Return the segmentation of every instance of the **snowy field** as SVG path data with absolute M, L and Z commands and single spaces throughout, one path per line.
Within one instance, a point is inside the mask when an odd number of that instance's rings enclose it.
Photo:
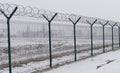
M 119 70 L 120 66 L 120 50 L 116 50 L 118 51 L 113 51 L 99 55 L 94 57 L 90 58 L 80 61 L 78 61 L 74 63 L 68 65 L 62 66 L 56 69 L 53 69 L 49 71 L 43 73 L 120 73 L 120 68 Z
M 12 65 L 13 73 L 30 73 L 34 72 L 38 70 L 42 71 L 43 70 L 49 68 L 49 53 L 48 42 L 48 38 L 16 38 L 13 38 L 11 39 L 12 43 L 11 41 L 12 50 L 11 48 L 12 54 Z M 65 39 L 55 38 L 53 39 L 52 40 L 52 48 L 53 62 L 53 66 L 62 65 L 66 63 L 68 63 L 74 61 L 74 52 L 73 43 L 73 39 Z M 8 58 L 7 45 L 7 41 L 5 39 L 1 39 L 0 42 L 0 73 L 8 73 Z M 88 57 L 91 55 L 90 46 L 90 41 L 88 38 L 87 40 L 81 39 L 77 39 L 77 59 L 80 59 Z M 94 40 L 94 54 L 102 53 L 102 40 Z M 105 41 L 106 47 L 106 51 L 112 50 L 111 49 L 111 40 L 107 40 Z M 118 45 L 115 45 L 115 47 L 118 47 Z M 114 42 L 117 43 L 117 40 Z

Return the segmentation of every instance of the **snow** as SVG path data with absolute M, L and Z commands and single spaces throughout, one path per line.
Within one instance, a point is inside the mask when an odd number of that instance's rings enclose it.
M 48 38 L 40 38 L 42 37 L 37 38 L 29 38 L 21 37 L 26 30 L 28 25 L 29 25 L 30 29 L 31 29 L 31 33 L 35 32 L 39 31 L 38 32 L 42 31 L 43 26 L 44 27 L 47 27 L 47 22 L 45 19 L 41 18 L 34 18 L 19 16 L 15 16 L 11 21 L 11 35 L 18 36 L 18 38 L 11 38 L 11 42 L 12 62 L 13 67 L 12 70 L 14 73 L 29 73 L 33 72 L 37 70 L 42 70 L 48 68 L 49 68 L 49 58 L 42 60 L 37 61 L 37 62 L 32 60 L 39 59 L 49 57 L 49 53 Z M 59 33 L 58 36 L 65 34 L 65 37 L 60 36 L 64 39 L 56 38 L 52 37 L 52 55 L 60 55 L 60 56 L 52 59 L 53 61 L 53 66 L 65 64 L 67 62 L 75 61 L 74 60 L 73 37 L 73 30 L 73 26 L 71 22 L 59 21 L 54 21 L 52 24 L 52 30 L 53 34 L 54 34 Z M 7 34 L 5 30 L 7 29 L 5 24 L 6 24 L 5 18 L 3 18 L 3 14 L 2 17 L 0 19 L 1 32 L 0 33 L 4 33 L 2 32 L 4 31 L 5 38 L 0 38 L 0 73 L 9 73 L 9 69 L 3 66 L 5 63 L 5 65 L 7 64 L 8 66 L 8 53 L 7 46 L 8 46 L 7 42 L 7 38 L 6 36 Z M 91 55 L 90 46 L 90 39 L 81 39 L 77 38 L 77 51 L 82 51 L 82 52 L 77 53 L 77 59 L 79 59 L 90 56 Z M 5 3 L 4 2 L 16 4 L 26 6 L 30 6 L 34 7 L 34 6 L 39 8 L 44 7 L 45 9 L 49 9 L 51 10 L 51 8 L 48 8 L 48 6 L 37 6 L 42 4 L 33 4 L 32 2 L 26 3 L 28 1 L 1 1 L 1 2 Z M 101 53 L 102 53 L 102 48 L 101 48 L 103 40 L 94 40 L 94 47 L 97 47 L 97 49 L 94 49 L 94 54 Z M 83 27 L 80 26 L 88 26 L 88 24 L 80 24 L 78 25 L 77 26 L 77 31 L 78 32 L 82 30 L 83 30 L 84 32 L 82 32 L 82 33 L 86 34 L 90 34 L 88 32 L 90 29 L 87 28 L 80 29 Z M 93 67 L 91 68 L 87 68 L 93 70 L 89 72 L 92 72 L 96 67 L 98 63 L 98 62 L 94 64 L 93 61 L 95 62 L 97 62 L 93 60 L 88 61 L 88 63 L 92 64 L 87 67 Z M 97 70 L 99 70 L 106 66 L 107 65 L 106 62 L 105 63 L 104 60 L 97 66 L 104 66 L 101 68 Z M 109 45 L 107 44 L 111 45 L 111 40 L 106 40 L 104 45 Z M 76 66 L 84 70 L 80 70 L 84 72 L 85 68 L 86 68 L 87 64 L 86 65 L 82 67 Z M 101 32 L 102 32 L 101 25 L 99 31 L 97 31 L 98 29 L 93 29 L 94 31 Z M 111 50 L 111 47 L 109 46 L 107 48 L 106 46 L 106 51 Z M 14 66 L 14 64 L 20 64 L 20 68 L 19 66 Z M 62 54 L 64 54 L 67 53 L 70 55 L 65 55 L 61 56 Z M 48 32 L 48 28 L 44 28 L 46 32 L 47 30 Z M 27 63 L 23 63 L 22 65 L 23 60 L 24 62 L 26 61 Z M 109 31 L 107 27 L 107 32 L 109 35 L 108 31 Z M 100 25 L 95 26 L 94 28 L 95 28 Z M 60 33 L 58 32 L 64 32 L 66 33 Z M 112 62 L 113 64 L 114 62 L 118 60 L 116 60 Z M 74 70 L 70 69 L 73 70 L 70 72 L 74 72 Z M 118 37 L 118 32 L 117 34 L 117 39 Z M 58 11 L 59 11 L 59 7 L 58 7 Z M 56 12 L 57 10 L 56 10 L 57 8 L 55 8 Z M 78 28 L 78 27 L 82 27 L 81 28 Z M 86 30 L 88 31 L 85 31 L 84 30 L 84 29 Z M 118 30 L 114 31 L 117 32 Z M 45 26 L 42 25 L 46 24 L 45 25 Z M 81 34 L 79 33 L 77 33 L 77 34 Z M 36 36 L 38 37 L 40 35 Z M 81 64 L 82 65 L 86 63 Z M 48 0 L 47 2 L 49 3 Z M 53 10 L 54 12 L 54 9 L 52 9 Z M 101 34 L 103 33 L 98 33 Z M 88 50 L 86 51 L 83 50 Z M 44 1 L 43 4 L 44 5 Z M 61 3 L 63 3 L 62 1 Z M 53 6 L 52 8 L 54 8 Z M 70 12 L 69 10 L 68 12 Z M 70 35 L 71 33 L 72 35 Z M 97 35 L 96 33 L 95 35 Z M 79 36 L 81 35 L 77 35 Z M 90 62 L 92 61 L 92 63 Z M 56 73 L 58 73 L 57 71 Z M 60 73 L 62 73 L 61 71 Z M 66 30 L 63 30 L 64 29 Z M 64 31 L 61 31 L 62 30 Z M 65 38 L 66 37 L 68 38 Z M 33 61 L 30 61 L 31 60 Z
M 71 64 L 59 67 L 60 68 L 49 70 L 51 71 L 43 72 L 46 73 L 120 73 L 120 68 L 119 70 L 120 62 L 120 50 L 116 50 L 118 51 L 113 51 L 99 55 L 94 57 L 90 58 L 80 61 L 75 62 Z
M 49 68 L 49 60 L 45 60 L 43 61 L 35 62 L 31 62 L 27 64 L 23 64 L 22 67 L 16 67 L 12 68 L 14 73 L 31 73 L 37 70 L 43 71 L 41 70 L 48 68 Z M 53 61 L 53 66 L 56 66 L 57 64 L 61 65 L 67 63 L 65 62 L 69 62 L 74 61 L 74 55 L 72 54 L 68 56 L 58 57 L 60 58 L 54 58 Z M 77 59 L 80 59 L 84 57 L 90 56 L 90 50 L 87 52 L 85 52 L 77 54 Z M 8 73 L 8 68 L 6 68 L 0 71 L 0 72 L 4 73 Z M 102 52 L 98 50 L 94 50 L 94 53 L 98 53 L 99 52 L 97 51 Z M 107 49 L 111 49 L 110 46 L 109 48 L 105 48 Z
M 20 67 L 16 67 L 16 66 L 12 68 L 12 71 L 15 73 L 30 73 L 35 71 L 38 70 L 42 71 L 44 69 L 49 68 L 49 59 L 44 59 L 43 61 L 39 60 L 40 61 L 33 61 L 34 60 L 32 59 L 38 59 L 38 58 L 40 59 L 44 57 L 44 58 L 49 57 L 48 48 L 48 42 L 46 38 L 45 39 L 41 38 L 42 39 L 38 38 L 21 38 L 23 39 L 19 38 L 14 39 L 16 38 L 10 40 L 13 42 L 11 43 L 12 47 L 12 62 L 13 64 L 17 63 L 19 64 L 22 60 L 22 62 L 24 61 L 28 61 L 27 63 L 28 64 L 21 64 L 21 66 Z M 72 41 L 74 40 L 70 39 L 65 40 L 67 39 L 58 40 L 54 38 L 53 40 L 52 38 L 52 55 L 62 55 L 62 54 L 70 52 L 70 54 L 53 58 L 53 66 L 65 64 L 65 63 L 74 61 L 73 43 Z M 87 50 L 85 51 L 84 51 L 77 53 L 77 59 L 86 58 L 84 57 L 89 57 L 91 55 L 90 46 L 90 40 L 80 39 L 78 39 L 77 42 L 77 51 L 83 50 Z M 1 53 L 2 53 L 0 57 L 0 65 L 3 64 L 7 64 L 8 62 L 8 58 L 7 54 L 3 53 L 5 52 L 7 48 L 4 47 L 7 47 L 7 43 L 6 40 L 2 39 L 1 42 Z M 101 53 L 102 53 L 102 47 L 100 48 L 97 46 L 102 46 L 102 40 L 94 40 L 94 47 L 98 47 L 100 49 L 94 49 L 94 54 Z M 2 68 L 4 69 L 0 69 L 0 73 L 8 73 L 9 69 L 7 68 Z M 106 51 L 111 50 L 111 46 L 105 47 Z M 106 40 L 106 45 L 109 44 L 111 44 L 111 41 L 110 40 Z M 115 45 L 115 47 L 117 46 L 119 45 Z M 33 60 L 30 61 L 29 60 Z M 117 40 L 116 41 L 117 43 Z M 2 45 L 3 44 L 5 45 Z

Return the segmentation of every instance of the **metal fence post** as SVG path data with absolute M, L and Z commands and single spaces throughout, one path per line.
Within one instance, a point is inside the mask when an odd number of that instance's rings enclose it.
M 7 20 L 7 31 L 8 43 L 8 53 L 9 65 L 9 73 L 12 73 L 12 69 L 11 56 L 11 44 L 10 31 L 10 20 L 16 11 L 17 9 L 17 7 L 15 7 L 15 8 L 11 14 L 9 15 L 11 16 L 8 16 L 4 13 L 5 12 L 0 9 L 1 13 L 4 15 Z
M 75 58 L 75 62 L 77 60 L 77 56 L 76 45 L 76 25 L 79 21 L 81 18 L 80 16 L 77 20 L 78 21 L 73 22 L 73 20 L 72 20 L 69 18 L 68 17 L 69 21 L 71 21 L 73 23 L 74 35 L 74 50 Z
M 114 38 L 113 33 L 113 26 L 112 29 L 112 51 L 114 48 L 113 42 L 114 44 L 113 40 L 113 36 Z
M 113 32 L 114 30 L 113 31 L 114 27 L 117 23 L 113 24 L 115 25 L 110 25 L 110 23 L 108 24 L 111 26 L 112 30 L 112 50 L 114 50 L 114 35 L 113 37 L 114 34 Z
M 119 48 L 120 46 L 120 27 L 118 27 L 119 32 L 118 30 L 119 34 L 119 36 L 118 34 L 119 38 Z
M 116 23 L 110 27 L 112 27 L 112 50 L 114 50 L 114 35 L 113 37 L 114 34 L 113 30 L 114 32 L 114 26 L 118 23 Z
M 108 21 L 104 24 L 103 25 L 100 21 L 99 23 L 102 25 L 103 33 L 103 53 L 105 53 L 105 33 L 104 28 L 105 30 L 105 25 L 106 25 L 110 22 Z
M 53 17 L 49 20 L 43 13 L 42 16 L 48 21 L 48 25 L 49 33 L 48 31 L 49 35 L 49 52 L 50 64 L 50 68 L 52 68 L 52 54 L 51 41 L 51 23 L 56 16 L 57 14 L 56 12 L 54 16 L 53 14 Z
M 120 48 L 120 26 L 119 25 L 115 25 L 118 27 L 118 44 Z
M 91 56 L 93 56 L 93 25 L 97 22 L 97 18 L 93 23 L 91 23 L 90 22 L 86 20 L 89 25 L 90 23 L 91 34 Z

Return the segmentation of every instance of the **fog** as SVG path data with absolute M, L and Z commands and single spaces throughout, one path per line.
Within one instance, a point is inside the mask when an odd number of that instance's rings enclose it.
M 120 19 L 119 12 L 120 14 L 119 6 L 120 8 L 120 3 L 119 5 L 120 1 L 118 0 L 0 0 L 1 3 L 5 3 L 16 4 L 25 6 L 38 7 L 40 9 L 44 9 L 53 11 L 58 12 L 66 13 L 70 13 L 86 16 L 95 17 L 109 20 L 118 21 L 118 23 Z

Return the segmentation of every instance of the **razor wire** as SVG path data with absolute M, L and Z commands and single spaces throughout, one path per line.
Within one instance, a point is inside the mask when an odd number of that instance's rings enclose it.
M 76 52 L 77 54 L 76 45 L 77 45 L 76 42 L 76 29 L 75 25 L 77 22 L 81 23 L 90 24 L 89 27 L 90 25 L 91 37 L 91 56 L 95 55 L 94 54 L 93 50 L 94 52 L 93 46 L 94 48 L 93 44 L 94 46 L 93 41 L 93 24 L 107 24 L 111 26 L 112 28 L 112 51 L 114 47 L 113 26 L 115 26 L 117 24 L 118 26 L 119 22 L 115 22 L 115 21 L 108 20 L 97 18 L 83 16 L 72 14 L 64 13 L 54 12 L 47 10 L 39 9 L 34 7 L 30 7 L 30 6 L 25 7 L 21 5 L 11 4 L 6 3 L 4 4 L 0 3 L 0 9 L 2 10 L 0 10 L 2 14 L 0 14 L 1 15 L 3 14 L 7 19 L 7 25 L 8 29 L 7 27 L 8 33 L 7 31 L 8 35 L 8 48 L 9 48 L 8 52 L 9 52 L 8 54 L 9 58 L 8 56 L 9 60 L 9 72 L 12 73 L 12 65 L 11 58 L 12 60 L 11 55 L 11 46 L 10 42 L 11 44 L 10 38 L 11 40 L 10 35 L 10 21 L 9 16 L 13 15 L 10 13 L 13 12 L 13 14 L 16 10 L 15 16 L 31 17 L 38 18 L 45 18 L 48 22 L 48 29 L 49 33 L 48 31 L 49 35 L 48 33 L 49 37 L 48 35 L 49 39 L 49 51 L 50 65 L 51 69 L 52 67 L 52 57 L 53 59 L 52 54 L 52 42 L 51 37 L 52 39 L 52 33 L 50 32 L 54 30 L 51 30 L 51 23 L 53 19 L 56 21 L 60 21 L 64 22 L 62 21 L 68 22 L 69 20 L 69 19 L 74 23 L 73 28 L 74 32 L 73 36 L 74 34 L 74 45 L 75 57 L 75 61 L 77 60 L 77 56 Z M 104 47 L 105 45 L 105 39 L 102 39 L 104 40 L 103 42 Z M 104 51 L 105 49 L 103 46 L 103 52 L 106 52 Z M 28 32 L 30 30 L 29 26 L 28 28 Z M 104 31 L 103 30 L 103 35 L 104 35 Z M 16 12 L 17 7 L 18 9 Z M 104 36 L 103 36 L 103 38 L 106 37 Z M 29 59 L 28 56 L 27 59 Z M 107 22 L 109 23 L 106 23 Z
M 17 5 L 18 9 L 15 14 L 15 16 L 21 16 L 30 17 L 39 18 L 43 18 L 42 14 L 43 16 L 43 14 L 48 18 L 50 19 L 56 12 L 54 12 L 47 10 L 41 9 L 34 7 L 27 6 L 25 7 L 21 5 L 12 4 L 4 3 L 5 4 L 1 3 L 0 4 L 0 9 L 2 9 L 7 15 L 11 15 L 10 14 L 14 9 Z M 80 16 L 82 18 L 80 22 L 79 20 L 79 23 L 83 23 L 87 24 L 87 21 L 85 20 L 90 20 L 88 21 L 92 22 L 96 19 L 98 20 L 98 22 L 95 23 L 98 24 L 99 24 L 99 21 L 102 23 L 106 23 L 104 22 L 109 21 L 110 25 L 111 24 L 117 23 L 115 21 L 107 20 L 99 18 L 96 18 L 90 17 L 78 15 L 74 14 L 62 13 L 57 12 L 57 17 L 56 15 L 55 21 L 69 21 L 68 18 L 70 18 L 74 21 L 76 21 Z M 117 22 L 118 26 L 120 23 L 120 22 Z M 0 14 L 1 16 L 1 12 Z

